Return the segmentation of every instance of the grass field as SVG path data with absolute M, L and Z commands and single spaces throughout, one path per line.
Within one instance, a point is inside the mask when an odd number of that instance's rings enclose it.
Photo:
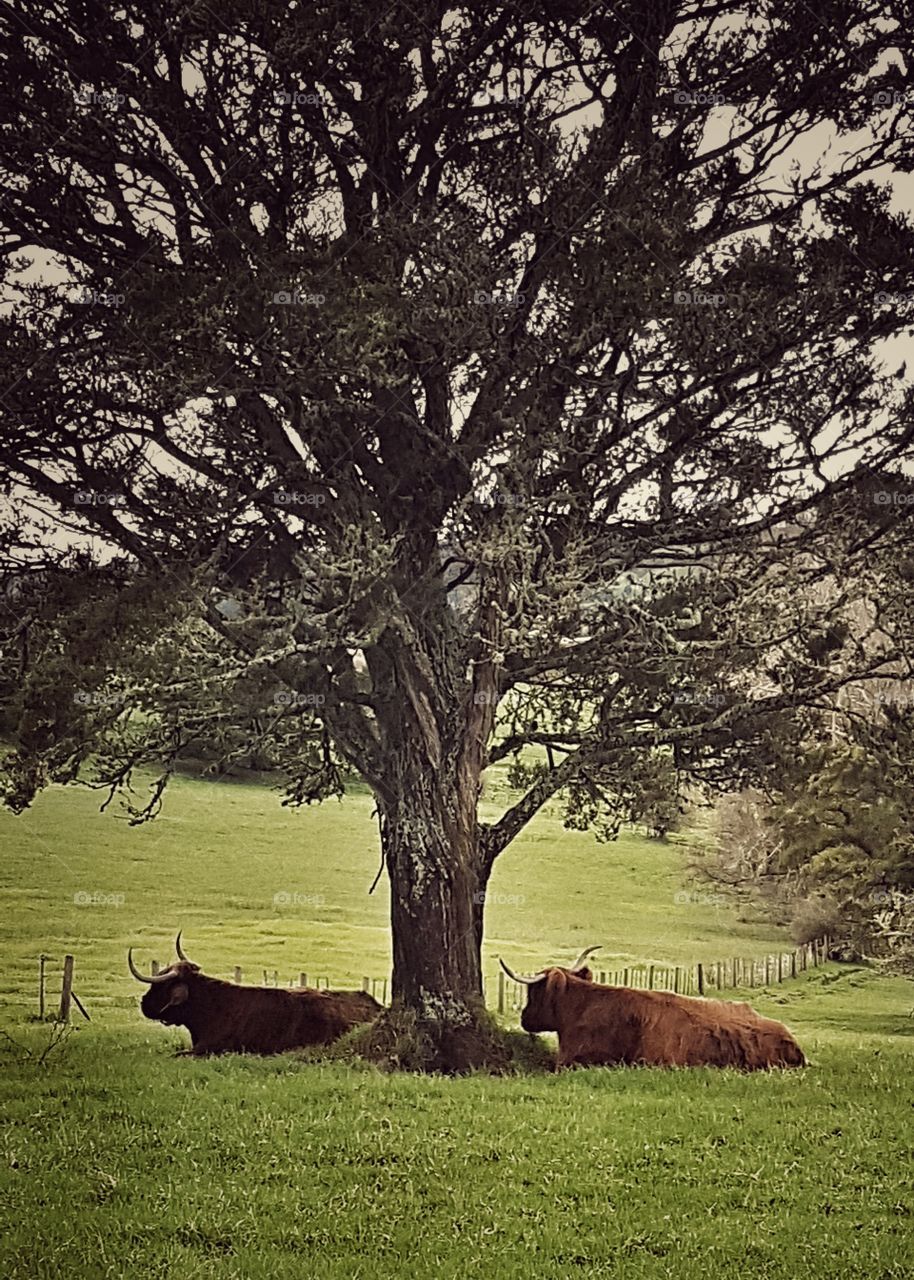
M 97 811 L 98 797 L 53 788 L 21 819 L 2 814 L 2 1026 L 33 1059 L 8 1042 L 1 1050 L 0 1271 L 4 1277 L 416 1278 L 580 1277 L 883 1280 L 914 1276 L 912 985 L 851 966 L 829 966 L 751 997 L 757 1007 L 788 1022 L 811 1059 L 806 1071 L 742 1076 L 732 1072 L 616 1070 L 449 1080 L 384 1075 L 366 1066 L 285 1060 L 174 1058 L 185 1036 L 143 1021 L 123 958 L 128 943 L 165 962 L 176 928 L 184 927 L 188 950 L 212 973 L 278 968 L 283 979 L 302 969 L 343 982 L 387 973 L 389 952 L 384 885 L 368 897 L 379 854 L 367 796 L 291 814 L 264 788 L 179 780 L 160 821 L 139 830 Z M 736 923 L 734 909 L 675 898 L 687 884 L 680 849 L 630 836 L 602 848 L 546 814 L 502 861 L 491 887 L 486 972 L 492 974 L 494 952 L 530 966 L 601 941 L 605 957 L 678 961 L 764 952 L 785 942 L 776 933 Z M 41 1065 L 35 1061 L 49 1029 L 33 1020 L 36 960 L 40 951 L 77 957 L 77 989 L 93 1016 Z

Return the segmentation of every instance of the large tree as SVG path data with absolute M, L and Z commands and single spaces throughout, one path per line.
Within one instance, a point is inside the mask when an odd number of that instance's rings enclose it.
M 72 776 L 90 751 L 102 778 L 117 786 L 137 761 L 174 758 L 209 726 L 249 728 L 284 761 L 296 801 L 339 790 L 341 765 L 355 769 L 374 789 L 391 895 L 395 999 L 416 1013 L 444 1067 L 475 1060 L 484 893 L 494 860 L 551 796 L 564 796 L 570 823 L 611 823 L 635 812 L 665 774 L 733 785 L 764 768 L 783 716 L 899 656 L 892 644 L 830 663 L 850 641 L 834 624 L 842 593 L 819 602 L 810 586 L 827 570 L 845 584 L 875 543 L 898 538 L 900 505 L 845 519 L 835 498 L 865 475 L 889 475 L 912 447 L 912 397 L 880 364 L 878 342 L 909 330 L 914 234 L 893 203 L 892 178 L 909 170 L 911 32 L 900 7 L 861 0 L 659 0 L 655 3 L 502 5 L 221 3 L 24 1 L 2 5 L 2 247 L 11 304 L 3 317 L 2 461 L 11 478 L 3 541 L 12 645 L 4 676 L 19 705 L 8 797 L 20 809 L 48 778 Z M 507 756 L 521 793 L 495 823 L 477 816 L 482 772 Z

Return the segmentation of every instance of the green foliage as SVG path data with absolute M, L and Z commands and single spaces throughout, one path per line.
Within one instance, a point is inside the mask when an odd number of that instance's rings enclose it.
M 803 758 L 799 760 L 771 817 L 781 836 L 780 868 L 802 870 L 807 881 L 832 885 L 844 892 L 886 885 L 904 887 L 914 885 L 914 836 L 912 832 L 914 789 L 909 785 L 893 789 L 883 761 L 876 754 L 860 744 L 838 741 L 809 747 Z

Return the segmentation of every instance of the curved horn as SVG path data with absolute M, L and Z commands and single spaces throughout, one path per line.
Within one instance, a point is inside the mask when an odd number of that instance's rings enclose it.
M 589 956 L 600 949 L 600 943 L 583 950 L 570 968 L 570 972 L 575 972 L 584 967 L 585 962 Z
M 166 972 L 162 974 L 151 976 L 146 976 L 139 972 L 132 958 L 132 948 L 128 948 L 128 964 L 131 974 L 139 981 L 146 984 L 154 984 L 160 982 L 169 980 L 172 975 Z
M 181 945 L 181 941 L 182 931 L 179 931 L 175 942 L 175 947 L 178 958 L 183 962 L 188 963 L 192 963 L 183 951 Z
M 544 970 L 532 976 L 524 976 L 514 973 L 499 955 L 498 960 L 502 968 L 509 977 L 516 982 L 526 985 L 531 985 L 541 980 L 546 975 Z

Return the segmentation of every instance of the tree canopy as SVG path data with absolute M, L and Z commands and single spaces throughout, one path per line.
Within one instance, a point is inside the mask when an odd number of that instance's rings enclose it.
M 909 172 L 911 33 L 900 6 L 857 0 L 821 5 L 789 0 L 497 6 L 284 4 L 24 4 L 0 7 L 2 222 L 8 304 L 0 329 L 7 380 L 0 401 L 0 453 L 11 499 L 1 532 L 12 643 L 3 678 L 19 705 L 8 797 L 20 809 L 50 776 L 71 776 L 88 753 L 116 786 L 141 759 L 173 759 L 205 724 L 247 724 L 285 763 L 294 800 L 338 791 L 342 766 L 356 770 L 375 790 L 394 901 L 394 990 L 431 1020 L 458 1022 L 478 981 L 483 912 L 474 905 L 496 857 L 550 796 L 563 795 L 571 822 L 616 822 L 639 809 L 663 768 L 714 786 L 766 769 L 778 720 L 868 673 L 897 671 L 906 651 L 893 625 L 878 648 L 855 646 L 839 619 L 874 551 L 900 545 L 906 507 L 883 499 L 912 448 L 912 393 L 883 362 L 880 343 L 910 332 L 914 234 L 893 186 Z M 508 757 L 522 793 L 493 824 L 476 815 L 481 772 Z

